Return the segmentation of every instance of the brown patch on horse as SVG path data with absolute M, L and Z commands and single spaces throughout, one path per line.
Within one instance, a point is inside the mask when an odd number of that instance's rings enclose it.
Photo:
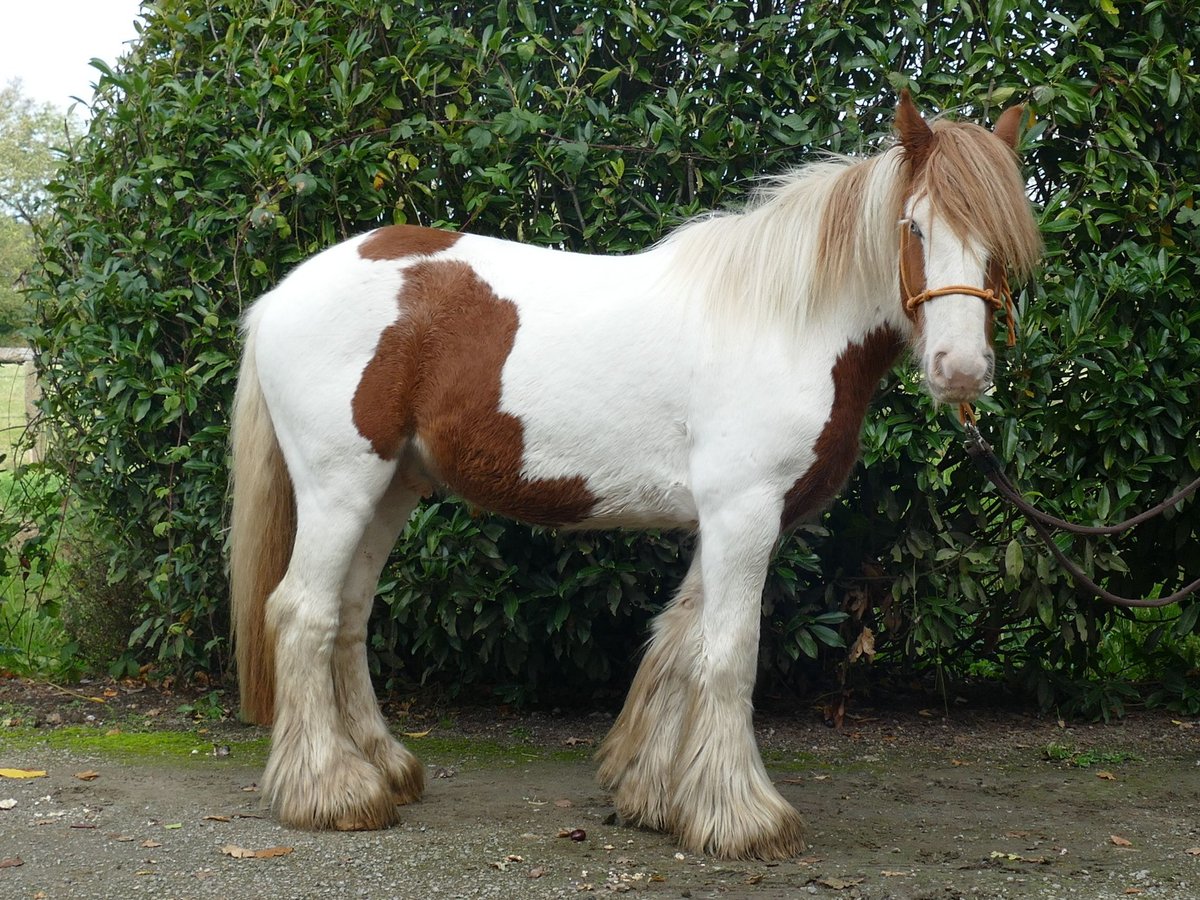
M 440 480 L 458 495 L 478 506 L 534 524 L 557 525 L 576 523 L 587 518 L 597 502 L 582 476 L 529 480 L 522 475 L 523 425 L 517 417 L 500 411 L 502 369 L 514 343 L 519 322 L 515 304 L 498 296 L 465 262 L 419 262 L 407 268 L 399 299 L 400 317 L 382 333 L 374 356 L 364 370 L 352 402 L 355 425 L 381 458 L 396 458 L 409 438 L 418 437 Z
M 409 225 L 395 225 L 382 227 L 374 231 L 359 245 L 358 252 L 361 258 L 369 260 L 394 260 L 414 256 L 429 256 L 448 249 L 458 241 L 461 235 L 455 232 Z
M 860 342 L 851 343 L 839 354 L 832 371 L 834 396 L 829 416 L 814 446 L 815 461 L 785 494 L 781 525 L 785 529 L 793 526 L 803 517 L 831 501 L 841 489 L 858 458 L 860 434 L 867 407 L 883 376 L 893 363 L 905 344 L 902 338 L 894 329 L 885 327 L 872 330 Z

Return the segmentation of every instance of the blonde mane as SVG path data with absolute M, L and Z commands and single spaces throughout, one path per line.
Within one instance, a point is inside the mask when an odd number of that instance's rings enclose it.
M 756 191 L 742 211 L 713 213 L 689 222 L 668 236 L 660 245 L 673 251 L 670 277 L 684 280 L 690 294 L 713 321 L 774 328 L 799 328 L 817 311 L 848 296 L 878 299 L 881 290 L 898 289 L 898 224 L 909 196 L 928 196 L 936 217 L 943 218 L 963 241 L 970 239 L 1019 277 L 1029 275 L 1041 254 L 1041 241 L 1014 152 L 987 130 L 969 123 L 938 121 L 932 124 L 934 136 L 921 160 L 912 159 L 901 144 L 868 158 L 830 157 L 769 180 Z

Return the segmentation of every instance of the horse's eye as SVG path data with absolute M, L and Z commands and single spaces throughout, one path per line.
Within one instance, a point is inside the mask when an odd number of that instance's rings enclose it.
M 923 241 L 923 233 L 920 227 L 915 220 L 911 219 L 909 221 L 909 228 L 911 233 L 919 239 Z

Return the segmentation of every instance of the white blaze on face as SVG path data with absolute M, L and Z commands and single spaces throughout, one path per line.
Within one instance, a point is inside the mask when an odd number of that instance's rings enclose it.
M 951 294 L 927 300 L 920 308 L 923 319 L 921 363 L 931 395 L 938 401 L 956 403 L 973 401 L 991 384 L 994 362 L 987 304 L 980 298 L 966 294 Z M 925 263 L 925 287 L 933 289 L 955 285 L 984 288 L 986 256 L 979 247 L 963 242 L 944 221 L 939 221 L 931 215 L 928 202 L 920 200 L 913 204 L 909 218 L 919 232 Z

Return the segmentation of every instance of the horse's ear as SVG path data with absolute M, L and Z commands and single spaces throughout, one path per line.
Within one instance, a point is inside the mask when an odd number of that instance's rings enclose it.
M 1025 107 L 1020 104 L 1004 111 L 997 120 L 993 129 L 996 136 L 1014 149 L 1017 147 L 1021 123 L 1024 117 Z
M 919 156 L 924 152 L 933 136 L 932 131 L 921 115 L 913 101 L 907 88 L 901 91 L 895 119 L 895 128 L 899 135 L 901 143 L 907 153 L 914 156 Z

